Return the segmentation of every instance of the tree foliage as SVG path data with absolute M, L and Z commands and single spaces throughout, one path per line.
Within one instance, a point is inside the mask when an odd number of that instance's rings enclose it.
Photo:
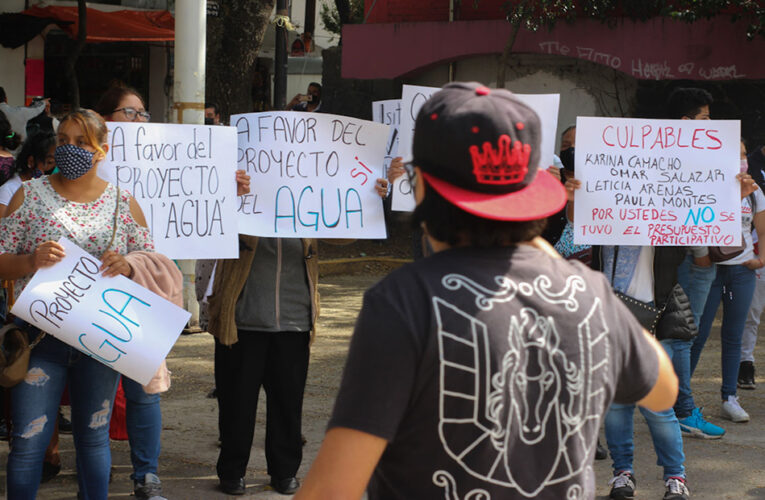
M 274 7 L 274 0 L 218 0 L 219 12 L 217 17 L 207 17 L 206 90 L 206 98 L 217 103 L 220 107 L 222 118 L 227 119 L 232 114 L 252 111 L 252 89 L 256 59 Z
M 364 16 L 364 0 L 334 0 L 331 5 L 326 1 L 322 1 L 319 16 L 326 30 L 335 36 L 341 37 L 343 24 L 357 24 L 363 22 Z

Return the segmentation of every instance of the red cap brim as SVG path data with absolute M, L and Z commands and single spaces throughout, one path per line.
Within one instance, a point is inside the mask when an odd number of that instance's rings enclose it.
M 498 220 L 517 221 L 526 221 L 546 218 L 558 212 L 565 206 L 567 198 L 566 191 L 560 180 L 543 170 L 539 170 L 531 184 L 521 190 L 505 194 L 495 194 L 479 193 L 461 188 L 421 171 L 423 178 L 442 196 L 447 200 L 464 211 L 483 218 Z

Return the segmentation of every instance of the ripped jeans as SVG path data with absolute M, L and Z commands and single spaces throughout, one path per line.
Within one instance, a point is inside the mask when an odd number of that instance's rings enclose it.
M 107 366 L 85 355 L 48 334 L 32 351 L 27 378 L 11 389 L 11 418 L 13 426 L 7 466 L 7 497 L 17 500 L 35 499 L 40 482 L 44 455 L 56 424 L 59 406 L 63 391 L 68 381 L 72 414 L 73 438 L 76 449 L 76 462 L 80 496 L 84 500 L 107 500 L 111 460 L 109 441 L 109 425 L 119 374 Z

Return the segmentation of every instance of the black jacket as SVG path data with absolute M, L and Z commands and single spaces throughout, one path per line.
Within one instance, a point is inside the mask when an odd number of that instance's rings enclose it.
M 672 289 L 678 281 L 677 272 L 679 266 L 686 256 L 686 248 L 682 247 L 672 247 L 660 246 L 655 248 L 653 265 L 654 275 L 654 299 L 657 307 L 662 308 L 666 302 Z M 591 267 L 595 270 L 603 272 L 602 246 L 593 246 Z

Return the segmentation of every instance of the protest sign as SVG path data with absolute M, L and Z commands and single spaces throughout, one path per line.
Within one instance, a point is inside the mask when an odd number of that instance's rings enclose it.
M 238 131 L 238 166 L 251 176 L 252 193 L 239 198 L 239 231 L 244 234 L 273 237 L 340 238 L 385 238 L 386 233 L 382 201 L 375 188 L 376 179 L 383 176 L 382 166 L 389 130 L 386 125 L 344 116 L 288 111 L 235 115 L 230 118 Z
M 99 270 L 101 262 L 63 237 L 58 242 L 65 248 L 66 257 L 56 265 L 38 270 L 17 299 L 11 313 L 143 385 L 148 384 L 176 341 L 190 317 L 190 313 L 122 276 L 103 278 Z
M 392 159 L 396 157 L 399 145 L 399 128 L 401 120 L 401 99 L 393 99 L 391 100 L 376 101 L 372 103 L 373 117 L 373 121 L 390 126 L 390 130 L 383 165 L 383 177 L 387 177 L 387 173 Z
M 739 171 L 740 143 L 740 121 L 662 120 L 580 117 L 577 121 L 575 164 L 576 177 L 583 185 L 575 192 L 574 241 L 578 244 L 679 246 L 738 246 L 741 241 L 741 207 L 740 188 L 735 176 Z
M 127 122 L 109 122 L 108 150 L 106 158 L 99 166 L 100 176 L 132 194 L 143 211 L 155 242 L 157 251 L 173 259 L 238 258 L 238 236 L 235 170 L 236 166 L 236 130 L 232 127 L 174 124 L 162 124 Z
M 553 164 L 559 108 L 560 94 L 514 94 L 517 98 L 535 111 L 539 117 L 542 130 L 540 148 L 540 168 L 545 169 Z M 415 123 L 417 114 L 422 106 L 439 88 L 410 86 L 404 84 L 402 92 L 402 112 L 399 150 L 397 156 L 402 156 L 406 159 L 411 159 L 411 150 Z M 394 183 L 393 190 L 392 210 L 403 211 L 414 211 L 415 203 L 414 196 L 407 176 L 403 176 Z
M 423 104 L 436 92 L 441 88 L 409 85 L 403 85 L 401 104 L 401 118 L 397 156 L 401 156 L 406 160 L 411 160 L 415 123 L 419 111 Z M 402 175 L 394 183 L 392 189 L 392 196 L 391 209 L 395 211 L 413 211 L 415 206 L 414 194 L 406 175 Z

